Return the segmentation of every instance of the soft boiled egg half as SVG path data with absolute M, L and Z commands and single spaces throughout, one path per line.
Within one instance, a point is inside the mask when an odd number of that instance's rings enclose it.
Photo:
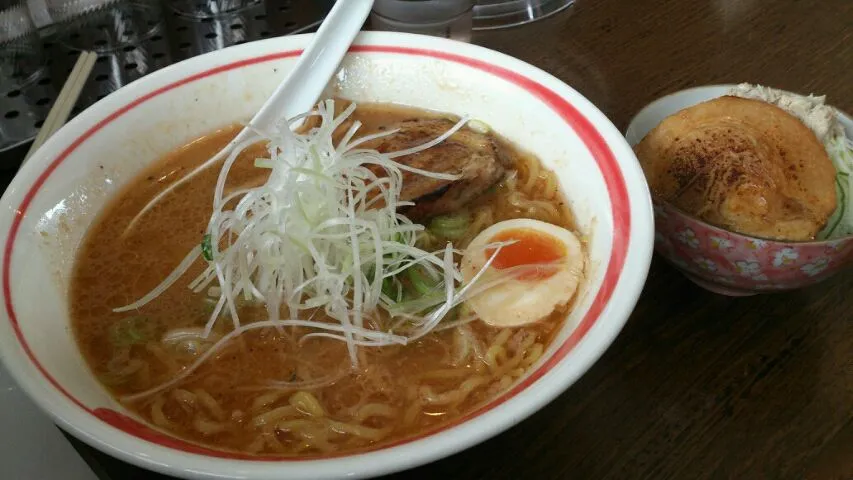
M 466 302 L 478 317 L 489 325 L 500 327 L 510 327 L 523 325 L 543 319 L 560 307 L 565 306 L 573 297 L 584 274 L 584 260 L 581 244 L 577 237 L 568 230 L 552 224 L 532 219 L 514 219 L 494 224 L 475 237 L 464 252 L 461 264 L 461 269 L 465 282 L 469 283 L 486 265 L 489 259 L 494 255 L 493 261 L 477 280 L 477 284 L 486 285 L 493 282 L 495 285 L 472 296 Z

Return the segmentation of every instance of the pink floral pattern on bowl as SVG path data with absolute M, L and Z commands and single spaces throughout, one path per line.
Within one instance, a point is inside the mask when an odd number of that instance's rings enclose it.
M 760 239 L 723 230 L 690 216 L 670 205 L 662 203 L 655 205 L 655 220 L 656 226 L 655 247 L 657 252 L 679 268 L 691 280 L 709 290 L 728 295 L 742 295 L 789 290 L 810 285 L 825 279 L 853 264 L 853 236 L 827 241 L 801 242 L 785 242 Z M 709 85 L 687 89 L 661 97 L 643 108 L 631 121 L 626 130 L 626 137 L 631 145 L 635 145 L 665 118 L 683 109 L 726 94 L 734 85 Z M 853 117 L 837 110 L 837 118 L 849 137 L 853 139 Z
M 655 239 L 655 250 L 679 269 L 694 282 L 705 288 L 718 293 L 737 296 L 789 290 L 813 284 L 825 279 L 840 271 L 853 265 L 853 236 L 825 241 L 799 242 L 789 242 L 760 239 L 721 229 L 690 216 L 670 205 L 662 202 L 654 205 L 656 230 Z

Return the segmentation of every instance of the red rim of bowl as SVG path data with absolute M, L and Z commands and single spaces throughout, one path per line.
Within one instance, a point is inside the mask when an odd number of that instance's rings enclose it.
M 371 53 L 394 54 L 427 57 L 460 64 L 490 74 L 525 90 L 550 107 L 578 136 L 592 155 L 603 177 L 611 204 L 613 231 L 610 256 L 601 286 L 596 293 L 587 313 L 569 336 L 547 360 L 521 382 L 473 412 L 419 435 L 380 445 L 367 451 L 384 450 L 421 439 L 451 428 L 481 415 L 504 403 L 534 383 L 556 366 L 579 342 L 598 320 L 603 309 L 609 302 L 622 273 L 630 240 L 632 211 L 626 184 L 614 154 L 593 124 L 570 103 L 554 91 L 536 81 L 508 68 L 463 55 L 428 49 L 380 45 L 357 45 L 350 48 L 350 53 Z M 194 74 L 168 84 L 140 97 L 109 114 L 74 140 L 49 164 L 28 189 L 16 211 L 5 243 L 2 270 L 2 285 L 6 311 L 13 330 L 22 348 L 31 362 L 51 385 L 76 406 L 117 429 L 139 439 L 182 452 L 235 460 L 270 461 L 291 462 L 351 456 L 356 453 L 345 453 L 329 456 L 301 458 L 285 458 L 274 456 L 257 456 L 205 447 L 159 432 L 128 416 L 107 408 L 90 409 L 59 384 L 37 359 L 23 335 L 15 312 L 11 295 L 11 260 L 22 220 L 31 202 L 57 167 L 84 142 L 108 124 L 150 99 L 182 86 L 217 74 L 267 62 L 298 56 L 303 50 L 297 49 L 243 59 Z

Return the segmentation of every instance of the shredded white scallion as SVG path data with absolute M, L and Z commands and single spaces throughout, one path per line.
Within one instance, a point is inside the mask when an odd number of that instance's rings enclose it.
M 451 244 L 436 252 L 428 252 L 416 246 L 416 237 L 425 229 L 398 212 L 404 170 L 437 179 L 456 179 L 454 175 L 419 170 L 397 162 L 393 159 L 417 153 L 444 141 L 469 122 L 464 117 L 441 136 L 422 145 L 389 154 L 361 148 L 365 141 L 393 134 L 395 130 L 354 139 L 360 123 L 354 122 L 336 146 L 332 134 L 356 110 L 353 103 L 336 118 L 333 100 L 322 102 L 309 116 L 320 117 L 319 125 L 301 133 L 292 131 L 293 121 L 281 121 L 269 138 L 257 136 L 235 145 L 222 166 L 212 201 L 214 209 L 209 221 L 204 245 L 195 248 L 165 280 L 142 298 L 115 311 L 139 309 L 170 287 L 202 255 L 211 264 L 188 285 L 195 292 L 209 291 L 217 302 L 202 334 L 206 339 L 222 317 L 230 316 L 233 328 L 170 382 L 127 398 L 140 398 L 174 385 L 240 333 L 258 328 L 296 326 L 317 330 L 306 335 L 337 339 L 347 343 L 353 367 L 358 364 L 357 347 L 405 344 L 432 331 L 453 308 L 478 289 L 471 289 L 502 247 L 500 243 L 482 271 L 466 286 L 453 256 L 458 252 Z M 254 159 L 254 165 L 271 171 L 264 185 L 225 195 L 225 186 L 231 167 L 244 149 L 262 140 L 267 142 L 268 158 Z M 394 276 L 415 265 L 420 265 L 437 284 L 442 296 L 423 302 L 401 302 L 399 283 Z M 241 295 L 246 299 L 254 299 L 266 305 L 268 320 L 242 324 L 236 302 Z M 327 318 L 320 320 L 281 320 L 303 318 L 313 309 L 321 309 Z M 383 310 L 394 316 L 382 326 L 371 313 Z M 390 278 L 398 290 L 393 296 L 383 293 L 383 283 Z

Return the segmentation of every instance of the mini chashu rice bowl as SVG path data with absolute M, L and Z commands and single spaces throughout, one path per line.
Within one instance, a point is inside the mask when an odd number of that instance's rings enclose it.
M 609 121 L 581 96 L 545 72 L 495 52 L 442 39 L 401 34 L 369 33 L 360 37 L 329 94 L 364 102 L 394 102 L 482 119 L 509 140 L 539 157 L 547 167 L 555 170 L 588 248 L 590 264 L 564 326 L 540 360 L 516 386 L 460 423 L 438 432 L 369 453 L 306 461 L 268 461 L 205 448 L 177 440 L 136 421 L 97 384 L 82 359 L 68 327 L 67 281 L 75 248 L 107 200 L 144 167 L 189 140 L 219 127 L 250 117 L 292 65 L 310 36 L 299 36 L 252 43 L 200 56 L 154 73 L 118 91 L 77 116 L 47 142 L 25 165 L 4 195 L 0 229 L 4 234 L 4 298 L 6 306 L 0 326 L 0 347 L 6 367 L 35 402 L 75 436 L 119 458 L 147 468 L 187 478 L 306 478 L 365 477 L 407 468 L 455 453 L 500 432 L 536 411 L 570 385 L 597 360 L 623 326 L 641 290 L 650 261 L 652 232 L 648 191 L 630 148 Z M 516 108 L 521 100 L 527 107 L 522 111 Z
M 667 95 L 647 105 L 632 119 L 626 130 L 626 139 L 635 146 L 664 119 L 686 108 L 726 95 L 734 95 L 767 101 L 785 109 L 807 125 L 824 145 L 837 171 L 836 183 L 838 206 L 815 241 L 786 241 L 763 238 L 733 232 L 708 223 L 666 202 L 655 200 L 655 250 L 695 283 L 715 293 L 738 296 L 785 291 L 804 287 L 824 280 L 853 265 L 853 236 L 840 226 L 849 224 L 851 216 L 849 186 L 842 183 L 849 180 L 853 155 L 848 143 L 853 136 L 853 120 L 845 113 L 824 105 L 824 97 L 804 97 L 793 93 L 742 84 L 697 87 Z M 827 121 L 827 113 L 834 115 L 836 121 Z

